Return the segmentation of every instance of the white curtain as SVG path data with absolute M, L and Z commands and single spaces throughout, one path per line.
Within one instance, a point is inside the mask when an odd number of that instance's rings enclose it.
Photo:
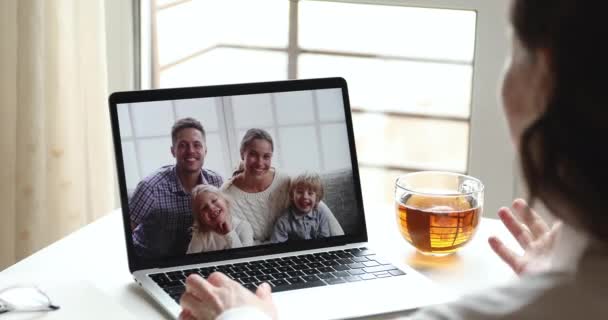
M 114 206 L 115 185 L 107 99 L 106 44 L 103 0 L 0 0 L 0 139 L 1 143 L 0 168 L 0 270 L 42 248 L 110 211 Z

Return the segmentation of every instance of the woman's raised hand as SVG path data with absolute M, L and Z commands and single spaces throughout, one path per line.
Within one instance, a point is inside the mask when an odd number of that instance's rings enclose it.
M 498 215 L 504 224 L 520 245 L 524 250 L 524 255 L 519 255 L 504 245 L 502 241 L 495 237 L 490 237 L 488 241 L 493 251 L 519 275 L 524 273 L 535 272 L 545 270 L 548 266 L 549 260 L 548 260 L 553 248 L 556 236 L 561 228 L 561 222 L 557 222 L 551 227 L 533 210 L 529 208 L 526 202 L 522 199 L 515 199 L 512 205 L 513 211 L 505 207 L 499 209 Z
M 215 319 L 224 311 L 235 307 L 248 306 L 258 308 L 263 312 L 267 314 L 273 319 L 277 318 L 276 309 L 272 300 L 271 291 L 270 286 L 266 283 L 261 284 L 258 288 L 255 294 L 221 273 L 216 272 L 210 275 L 207 280 L 204 279 L 198 275 L 190 275 L 186 281 L 186 291 L 182 296 L 180 302 L 182 309 L 179 319 L 188 320 Z

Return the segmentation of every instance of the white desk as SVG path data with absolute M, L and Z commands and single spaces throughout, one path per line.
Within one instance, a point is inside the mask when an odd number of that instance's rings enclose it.
M 140 319 L 167 319 L 166 314 L 134 282 L 129 273 L 120 210 L 116 210 L 110 214 L 6 269 L 0 273 L 0 283 L 46 283 L 61 279 L 72 278 L 99 289 L 107 299 L 111 299 Z M 510 247 L 515 248 L 516 244 L 499 221 L 491 219 L 482 219 L 481 225 L 472 242 L 455 255 L 439 258 L 426 257 L 419 254 L 402 239 L 397 230 L 392 207 L 385 206 L 374 210 L 367 209 L 366 212 L 370 241 L 376 250 L 390 259 L 405 261 L 438 283 L 459 294 L 475 291 L 506 282 L 514 277 L 513 272 L 493 254 L 487 243 L 488 235 L 496 235 L 506 240 Z

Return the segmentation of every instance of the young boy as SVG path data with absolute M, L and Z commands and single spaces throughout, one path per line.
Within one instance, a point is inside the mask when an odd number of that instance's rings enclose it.
M 197 185 L 192 192 L 193 223 L 192 230 L 192 238 L 187 250 L 187 254 L 249 246 L 253 245 L 253 230 L 249 223 L 231 216 L 229 211 L 230 207 L 228 199 L 217 187 L 210 185 Z
M 290 205 L 285 211 L 277 220 L 275 224 L 273 233 L 271 237 L 271 242 L 275 243 L 284 242 L 288 240 L 303 240 L 323 238 L 330 236 L 330 232 L 328 216 L 330 213 L 318 206 L 319 203 L 323 197 L 323 188 L 319 174 L 313 173 L 305 173 L 294 178 L 290 183 L 289 189 Z

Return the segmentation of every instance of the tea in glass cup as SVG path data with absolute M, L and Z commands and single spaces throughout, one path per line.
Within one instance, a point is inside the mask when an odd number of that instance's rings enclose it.
M 477 229 L 482 212 L 484 186 L 478 179 L 457 173 L 428 171 L 407 174 L 399 177 L 395 184 L 395 210 L 399 229 L 404 239 L 415 247 L 419 252 L 429 255 L 446 255 L 457 251 L 471 240 Z

